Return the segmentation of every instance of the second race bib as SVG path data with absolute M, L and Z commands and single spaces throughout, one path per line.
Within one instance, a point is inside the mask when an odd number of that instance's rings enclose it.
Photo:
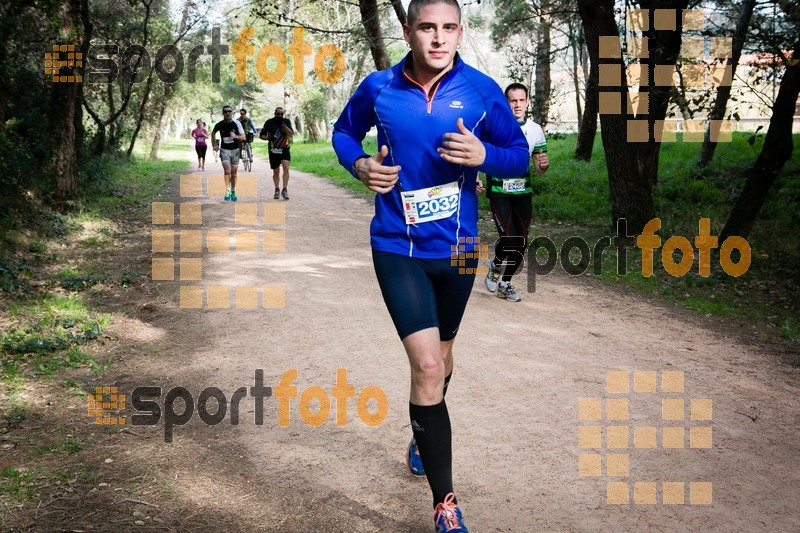
M 522 178 L 516 179 L 503 179 L 503 192 L 517 192 L 525 190 L 525 186 L 526 180 Z

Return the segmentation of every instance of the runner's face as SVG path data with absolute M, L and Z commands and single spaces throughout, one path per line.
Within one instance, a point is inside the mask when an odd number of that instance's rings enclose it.
M 412 26 L 404 25 L 404 37 L 411 47 L 415 73 L 436 76 L 451 66 L 458 46 L 463 36 L 463 28 L 460 23 L 458 10 L 451 5 L 439 3 L 425 6 L 420 11 L 419 16 Z
M 232 109 L 223 109 L 223 113 L 224 121 L 228 122 L 232 120 Z
M 513 89 L 508 92 L 507 99 L 513 114 L 517 120 L 521 120 L 525 118 L 525 113 L 528 107 L 529 101 L 525 94 L 525 91 L 521 89 Z

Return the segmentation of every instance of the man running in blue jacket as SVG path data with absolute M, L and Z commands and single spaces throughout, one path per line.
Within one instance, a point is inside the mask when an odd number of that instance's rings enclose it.
M 460 7 L 456 0 L 411 0 L 403 36 L 412 51 L 393 68 L 370 74 L 357 89 L 334 126 L 333 145 L 341 164 L 377 195 L 370 232 L 374 266 L 383 297 L 408 357 L 411 371 L 410 414 L 413 438 L 407 450 L 406 461 L 413 473 L 426 475 L 433 494 L 436 532 L 467 532 L 452 486 L 451 426 L 444 395 L 453 367 L 453 345 L 473 284 L 478 257 L 465 260 L 468 274 L 459 274 L 459 266 L 450 262 L 457 249 L 462 256 L 476 251 L 473 242 L 478 236 L 477 171 L 500 177 L 522 176 L 528 169 L 528 144 L 496 82 L 463 62 L 457 53 L 463 34 Z M 372 127 L 377 126 L 379 152 L 371 156 L 363 151 L 362 140 Z

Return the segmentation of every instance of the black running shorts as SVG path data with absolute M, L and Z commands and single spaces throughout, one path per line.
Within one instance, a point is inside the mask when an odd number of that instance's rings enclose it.
M 475 274 L 459 274 L 459 268 L 467 268 L 474 272 L 477 267 L 478 258 L 466 259 L 464 266 L 451 266 L 451 259 L 421 259 L 385 252 L 373 250 L 373 263 L 383 297 L 398 334 L 403 339 L 414 332 L 431 327 L 438 327 L 441 341 L 452 340 L 456 335 L 473 287 Z

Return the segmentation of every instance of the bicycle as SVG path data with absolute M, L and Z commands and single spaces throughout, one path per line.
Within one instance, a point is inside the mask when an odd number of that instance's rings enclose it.
M 253 134 L 251 133 L 246 134 L 246 140 L 242 144 L 240 148 L 240 159 L 242 162 L 246 171 L 251 172 L 252 170 L 252 166 L 253 158 L 251 142 L 253 141 Z

